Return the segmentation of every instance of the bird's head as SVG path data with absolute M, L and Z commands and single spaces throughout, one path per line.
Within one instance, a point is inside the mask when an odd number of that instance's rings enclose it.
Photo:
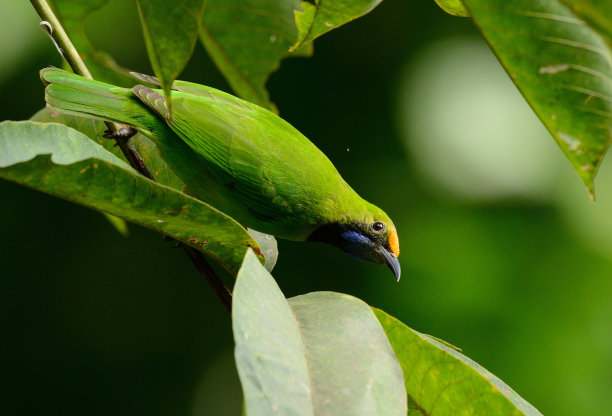
M 334 222 L 322 225 L 309 236 L 308 240 L 322 242 L 337 246 L 348 254 L 359 259 L 380 264 L 386 264 L 392 271 L 399 282 L 401 270 L 398 258 L 400 252 L 397 231 L 391 219 L 381 210 L 376 207 L 372 206 L 370 212 L 356 219 L 352 218 L 338 222 Z

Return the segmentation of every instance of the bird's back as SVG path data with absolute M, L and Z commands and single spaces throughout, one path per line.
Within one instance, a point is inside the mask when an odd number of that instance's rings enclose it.
M 177 87 L 183 91 L 172 91 L 172 116 L 168 111 L 160 91 L 141 86 L 134 87 L 134 92 L 143 102 L 167 122 L 170 127 L 196 156 L 182 160 L 179 175 L 198 175 L 205 164 L 209 172 L 201 172 L 203 181 L 192 180 L 196 194 L 226 212 L 248 227 L 289 239 L 305 239 L 318 225 L 340 218 L 353 205 L 365 202 L 350 188 L 326 156 L 298 131 L 272 112 L 217 90 L 196 84 L 180 83 Z M 212 194 L 205 189 L 210 173 L 223 185 Z

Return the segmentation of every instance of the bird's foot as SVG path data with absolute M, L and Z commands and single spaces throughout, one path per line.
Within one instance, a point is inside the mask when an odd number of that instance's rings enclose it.
M 136 134 L 137 132 L 133 127 L 124 126 L 119 129 L 115 131 L 105 130 L 103 137 L 113 139 L 123 139 L 128 140 Z

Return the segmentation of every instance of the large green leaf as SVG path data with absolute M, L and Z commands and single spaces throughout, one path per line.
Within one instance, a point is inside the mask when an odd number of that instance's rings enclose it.
M 127 70 L 121 67 L 106 53 L 95 49 L 89 40 L 86 34 L 84 25 L 87 17 L 93 12 L 104 6 L 109 0 L 50 0 L 55 10 L 57 16 L 72 42 L 95 79 L 122 86 L 131 86 L 135 84 L 134 79 L 130 77 Z
M 114 140 L 103 138 L 103 134 L 107 127 L 102 121 L 88 118 L 65 114 L 45 107 L 31 117 L 31 121 L 44 122 L 53 122 L 62 124 L 72 128 L 84 134 L 96 143 L 100 144 L 107 150 L 124 161 L 124 156 Z M 185 186 L 181 179 L 176 176 L 163 159 L 156 145 L 149 139 L 142 134 L 138 134 L 131 139 L 137 147 L 141 156 L 145 160 L 146 164 L 156 181 L 162 184 L 173 188 L 182 191 Z M 115 228 L 121 233 L 125 235 L 127 232 L 127 227 L 123 221 L 111 216 L 104 214 Z
M 107 126 L 101 121 L 62 113 L 44 108 L 31 117 L 31 121 L 43 122 L 47 123 L 52 122 L 63 124 L 84 134 L 93 141 L 99 144 L 119 158 L 123 160 L 123 155 L 113 140 L 101 137 Z M 188 188 L 182 181 L 170 168 L 163 159 L 159 150 L 152 140 L 139 133 L 131 139 L 138 149 L 140 154 L 156 181 L 191 196 Z M 278 250 L 276 240 L 273 236 L 248 229 L 248 231 L 252 238 L 259 244 L 261 252 L 266 260 L 265 265 L 268 271 L 272 271 L 278 259 Z M 114 227 L 123 235 L 128 234 L 127 226 L 124 221 L 116 217 L 104 214 Z
M 236 273 L 247 248 L 251 247 L 259 252 L 259 247 L 243 227 L 231 218 L 206 204 L 169 187 L 151 181 L 140 175 L 127 164 L 79 132 L 60 124 L 45 124 L 34 122 L 5 122 L 0 123 L 0 177 L 72 201 L 163 233 L 194 247 L 218 262 L 231 273 Z
M 203 0 L 136 0 L 150 62 L 166 96 L 169 96 L 173 82 L 184 68 L 191 57 L 198 35 L 202 13 Z M 166 100 L 170 110 L 171 100 Z
M 297 40 L 291 49 L 294 50 L 304 46 L 325 33 L 368 13 L 376 7 L 382 0 L 340 0 L 334 1 L 314 0 L 314 2 L 302 1 L 301 4 L 302 11 L 295 10 L 295 19 L 298 29 L 298 35 Z
M 610 143 L 612 122 L 612 56 L 606 44 L 595 30 L 587 25 L 558 0 L 495 2 L 484 0 L 463 0 L 476 24 L 510 76 L 554 138 L 585 184 L 592 195 L 593 179 L 602 158 Z M 599 11 L 604 12 L 606 7 L 601 7 Z
M 310 46 L 291 54 L 287 51 L 298 35 L 293 16 L 294 9 L 299 8 L 299 0 L 206 0 L 205 3 L 200 37 L 203 44 L 216 65 L 223 74 L 237 95 L 261 106 L 276 111 L 265 88 L 265 84 L 270 74 L 279 67 L 281 59 L 288 56 L 310 55 L 312 51 Z
M 250 416 L 282 415 L 287 416 L 326 416 L 349 415 L 353 416 L 406 415 L 407 405 L 401 369 L 385 335 L 372 310 L 363 302 L 350 296 L 331 292 L 318 292 L 286 300 L 272 277 L 259 263 L 250 249 L 239 272 L 234 290 L 232 317 L 236 351 L 236 362 L 245 397 L 246 414 Z
M 383 327 L 402 367 L 406 386 L 411 414 L 427 416 L 444 415 L 466 416 L 479 415 L 541 415 L 537 410 L 495 376 L 473 361 L 446 345 L 433 338 L 414 331 L 399 321 L 380 310 L 373 308 L 375 313 Z

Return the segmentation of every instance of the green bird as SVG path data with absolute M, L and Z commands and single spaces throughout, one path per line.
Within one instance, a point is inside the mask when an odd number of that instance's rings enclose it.
M 165 161 L 188 187 L 191 194 L 234 218 L 244 226 L 285 239 L 333 244 L 355 258 L 389 266 L 399 281 L 400 275 L 398 236 L 394 224 L 384 211 L 363 199 L 345 182 L 329 159 L 310 141 L 283 119 L 266 109 L 210 87 L 176 80 L 171 96 L 171 114 L 161 90 L 138 85 L 128 89 L 85 78 L 56 68 L 46 68 L 39 73 L 46 86 L 45 97 L 48 106 L 68 114 L 113 121 L 131 126 L 152 140 L 158 147 Z M 156 78 L 134 73 L 139 79 L 154 83 Z

